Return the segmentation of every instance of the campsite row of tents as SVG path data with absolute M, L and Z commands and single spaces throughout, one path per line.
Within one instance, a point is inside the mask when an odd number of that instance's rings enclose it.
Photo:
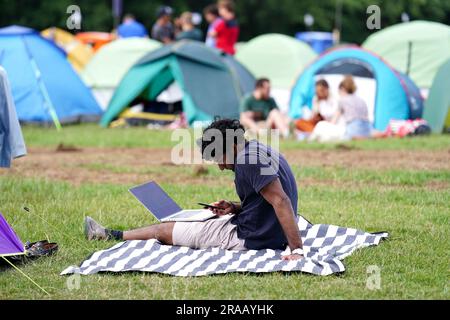
M 301 117 L 303 107 L 311 107 L 315 80 L 325 77 L 334 89 L 344 74 L 353 74 L 358 86 L 358 95 L 365 99 L 370 109 L 371 119 L 376 129 L 384 131 L 390 119 L 406 119 L 424 117 L 436 132 L 441 132 L 445 124 L 450 127 L 449 105 L 450 97 L 446 86 L 450 76 L 450 27 L 439 23 L 416 21 L 390 27 L 373 34 L 362 46 L 340 46 L 327 51 L 319 56 L 306 44 L 289 36 L 274 34 L 260 36 L 240 46 L 235 57 L 227 56 L 198 42 L 184 41 L 165 46 L 150 39 L 133 38 L 116 40 L 101 47 L 94 55 L 70 38 L 56 40 L 53 28 L 42 33 L 53 40 L 48 40 L 35 30 L 14 26 L 0 29 L 0 63 L 9 73 L 19 118 L 22 122 L 63 123 L 101 119 L 102 126 L 107 126 L 137 100 L 180 101 L 189 123 L 209 121 L 215 116 L 238 117 L 240 99 L 252 90 L 256 76 L 271 78 L 274 87 L 273 94 L 281 108 L 293 118 Z M 424 106 L 422 96 L 429 91 L 429 96 Z M 60 48 L 61 43 L 65 43 L 66 52 Z

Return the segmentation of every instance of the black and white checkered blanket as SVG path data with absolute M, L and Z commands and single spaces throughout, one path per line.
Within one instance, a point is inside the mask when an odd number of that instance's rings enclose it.
M 281 261 L 282 251 L 267 250 L 232 251 L 215 248 L 196 250 L 185 247 L 181 247 L 162 245 L 157 240 L 141 241 L 127 241 L 118 244 L 109 249 L 96 252 L 86 260 L 78 267 L 72 266 L 64 270 L 60 275 L 77 274 L 88 275 L 100 272 L 121 272 L 136 271 L 161 273 L 176 276 L 202 276 L 235 272 L 242 272 L 263 273 L 281 271 L 287 272 L 298 271 L 323 276 L 343 272 L 345 268 L 341 260 L 360 248 L 377 245 L 382 240 L 388 237 L 388 233 L 368 233 L 354 229 L 322 224 L 311 225 L 307 220 L 299 216 L 299 227 L 304 245 L 305 259 L 294 261 Z

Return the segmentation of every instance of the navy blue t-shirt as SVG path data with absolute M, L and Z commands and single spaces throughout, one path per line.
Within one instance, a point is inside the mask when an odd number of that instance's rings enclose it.
M 298 196 L 295 178 L 287 162 L 283 156 L 269 147 L 255 140 L 247 142 L 244 149 L 238 153 L 235 166 L 235 184 L 237 193 L 241 201 L 242 208 L 242 212 L 233 218 L 232 223 L 237 225 L 237 233 L 239 238 L 245 240 L 245 247 L 252 250 L 265 249 L 284 249 L 288 243 L 283 230 L 279 222 L 274 209 L 272 205 L 267 202 L 260 193 L 263 188 L 276 179 L 279 178 L 284 191 L 291 201 L 296 220 L 297 222 L 297 206 Z

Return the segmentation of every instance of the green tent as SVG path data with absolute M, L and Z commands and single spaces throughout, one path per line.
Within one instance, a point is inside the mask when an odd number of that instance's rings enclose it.
M 282 89 L 291 89 L 295 81 L 307 64 L 316 58 L 316 54 L 307 44 L 292 37 L 280 34 L 266 34 L 255 38 L 240 47 L 236 55 L 237 60 L 243 64 L 257 77 L 266 77 L 270 79 L 274 87 Z
M 187 120 L 191 124 L 196 121 L 211 121 L 216 116 L 231 118 L 239 118 L 239 103 L 243 96 L 253 90 L 255 80 L 251 73 L 230 56 L 222 54 L 220 51 L 207 47 L 202 43 L 194 41 L 184 40 L 173 44 L 165 46 L 145 56 L 130 69 L 119 85 L 101 121 L 101 126 L 107 126 L 138 97 L 153 101 L 167 88 L 174 82 L 179 86 L 183 94 L 182 104 Z
M 111 98 L 114 91 L 127 71 L 140 59 L 147 54 L 161 47 L 162 43 L 146 38 L 127 38 L 114 41 L 102 47 L 95 55 L 82 72 L 81 76 L 84 81 L 93 91 L 94 95 L 102 107 L 106 108 Z
M 235 48 L 236 52 L 240 52 L 238 51 L 243 48 L 248 43 L 246 42 L 239 42 L 235 44 Z
M 434 133 L 442 133 L 444 127 L 450 128 L 450 60 L 448 60 L 439 70 L 434 80 L 425 104 L 424 116 L 423 117 L 430 125 Z
M 427 89 L 431 87 L 432 82 L 441 65 L 450 58 L 450 26 L 434 22 L 424 21 L 415 21 L 411 22 L 398 24 L 384 29 L 373 34 L 363 43 L 363 47 L 376 53 L 386 60 L 397 70 L 410 76 L 415 83 L 421 88 Z

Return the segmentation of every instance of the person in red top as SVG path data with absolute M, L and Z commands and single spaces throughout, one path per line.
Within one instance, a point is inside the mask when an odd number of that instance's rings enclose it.
M 236 53 L 235 49 L 235 45 L 238 39 L 240 30 L 238 23 L 236 19 L 234 3 L 230 0 L 221 0 L 218 4 L 219 13 L 222 19 L 214 28 L 208 35 L 216 39 L 216 48 L 217 48 L 228 54 L 233 55 Z

